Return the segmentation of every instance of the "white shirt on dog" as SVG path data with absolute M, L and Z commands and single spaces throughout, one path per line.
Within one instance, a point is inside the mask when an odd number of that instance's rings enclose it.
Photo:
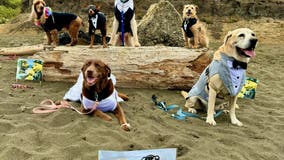
M 127 12 L 128 9 L 131 8 L 131 10 L 134 10 L 134 5 L 133 0 L 130 0 L 124 3 L 120 1 L 122 0 L 116 0 L 115 3 L 115 5 L 120 12 L 122 12 L 123 10 L 124 13 Z
M 97 28 L 98 15 L 96 15 L 96 16 L 91 18 L 92 23 L 95 29 L 96 28 Z

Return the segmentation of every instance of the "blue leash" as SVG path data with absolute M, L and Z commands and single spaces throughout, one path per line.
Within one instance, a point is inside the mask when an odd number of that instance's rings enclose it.
M 166 102 L 160 101 L 162 102 L 158 102 L 157 99 L 158 98 L 154 95 L 152 95 L 152 100 L 158 108 L 166 112 L 167 112 L 171 110 L 176 108 L 178 109 L 176 113 L 171 115 L 171 117 L 172 117 L 179 120 L 184 120 L 188 117 L 198 118 L 204 120 L 206 120 L 206 117 L 201 116 L 197 114 L 191 113 L 190 112 L 182 111 L 182 108 L 180 106 L 176 105 L 172 104 L 174 105 L 168 105 L 167 107 Z M 219 116 L 224 112 L 223 110 L 219 110 L 215 115 L 214 113 L 214 118 L 215 118 Z
M 121 38 L 122 46 L 124 46 L 124 13 L 122 10 L 121 15 Z

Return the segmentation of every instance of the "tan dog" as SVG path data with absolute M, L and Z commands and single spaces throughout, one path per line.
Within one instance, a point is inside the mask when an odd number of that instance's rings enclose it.
M 48 7 L 46 7 L 46 4 L 44 0 L 34 0 L 33 3 L 31 10 L 30 19 L 31 20 L 38 26 L 42 27 L 43 29 L 46 33 L 48 40 L 48 45 L 53 45 L 55 48 L 58 44 L 58 31 L 60 31 L 64 28 L 68 30 L 71 38 L 71 43 L 68 45 L 72 46 L 76 45 L 78 41 L 78 34 L 81 27 L 83 23 L 82 24 L 82 19 L 78 16 L 73 14 L 67 13 L 62 13 L 54 12 Z
M 192 88 L 188 93 L 182 91 L 182 95 L 187 99 L 186 102 L 185 107 L 187 107 L 189 112 L 196 113 L 196 109 L 207 107 L 207 116 L 206 123 L 209 123 L 211 125 L 216 125 L 214 118 L 215 108 L 221 106 L 227 103 L 230 108 L 229 112 L 232 125 L 233 124 L 239 126 L 243 125 L 237 118 L 235 112 L 237 97 L 245 82 L 246 75 L 245 74 L 248 62 L 250 58 L 255 56 L 254 50 L 257 43 L 257 39 L 255 33 L 251 30 L 247 28 L 241 28 L 230 32 L 226 36 L 223 45 L 215 52 L 213 60 L 209 65 L 203 72 L 200 77 L 198 81 Z
M 190 48 L 190 47 L 194 48 L 198 48 L 198 45 L 200 45 L 200 47 L 204 47 L 208 48 L 208 42 L 209 44 L 208 38 L 206 34 L 206 30 L 205 26 L 201 23 L 196 14 L 198 9 L 199 8 L 195 5 L 184 5 L 183 13 L 183 17 L 182 32 L 183 32 L 184 40 L 185 47 Z
M 137 23 L 135 19 L 134 7 L 134 3 L 133 0 L 115 0 L 115 7 L 114 15 L 115 13 L 113 24 L 113 28 L 110 41 L 109 42 L 110 45 L 117 46 L 125 45 L 126 46 L 132 46 L 139 47 L 140 45 L 139 40 L 138 42 L 137 27 Z M 122 15 L 124 18 L 124 23 L 122 23 Z M 122 29 L 124 33 L 124 37 L 122 37 Z

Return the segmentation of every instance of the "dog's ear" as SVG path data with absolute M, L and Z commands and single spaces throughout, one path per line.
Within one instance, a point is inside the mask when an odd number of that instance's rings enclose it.
M 31 21 L 34 22 L 32 21 L 36 18 L 36 14 L 34 9 L 34 5 L 32 5 L 31 10 L 30 16 L 29 17 L 29 21 Z
M 199 7 L 197 5 L 193 5 L 195 6 L 196 14 L 199 10 Z
M 232 38 L 232 33 L 229 31 L 225 37 L 224 39 L 224 43 L 225 45 L 231 36 Z
M 99 12 L 101 8 L 101 6 L 97 6 L 96 9 L 97 12 Z
M 84 71 L 90 62 L 90 60 L 89 60 L 87 61 L 83 64 L 83 65 L 81 69 L 82 72 L 84 72 Z
M 106 70 L 107 72 L 107 76 L 110 77 L 111 75 L 111 70 L 109 66 L 107 65 L 105 65 Z

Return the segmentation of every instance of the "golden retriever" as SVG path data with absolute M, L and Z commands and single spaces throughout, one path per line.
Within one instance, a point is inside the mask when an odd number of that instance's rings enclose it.
M 137 47 L 141 46 L 138 40 L 137 29 L 137 23 L 135 19 L 134 7 L 134 3 L 133 0 L 115 0 L 114 13 L 115 14 L 113 24 L 113 28 L 110 41 L 109 42 L 110 45 L 117 46 L 133 46 Z M 124 35 L 122 35 L 122 30 L 124 33 Z M 124 22 L 123 24 L 122 22 L 122 18 Z
M 79 16 L 69 13 L 63 13 L 53 12 L 50 7 L 46 7 L 46 4 L 44 0 L 33 0 L 33 4 L 31 9 L 30 20 L 32 21 L 38 26 L 42 27 L 43 29 L 46 33 L 48 40 L 48 45 L 53 45 L 51 46 L 56 47 L 58 44 L 58 31 L 60 31 L 64 28 L 68 30 L 71 38 L 71 43 L 68 45 L 72 46 L 76 45 L 78 41 L 78 37 L 79 31 L 83 23 L 82 24 L 82 20 Z
M 200 47 L 204 47 L 208 48 L 208 42 L 209 44 L 208 38 L 206 34 L 206 29 L 204 25 L 198 18 L 197 15 L 198 6 L 194 5 L 184 5 L 183 12 L 183 17 L 182 30 L 184 39 L 184 43 L 185 47 L 190 48 L 198 48 L 200 44 Z
M 214 53 L 213 61 L 209 65 L 202 73 L 198 81 L 187 94 L 184 90 L 181 94 L 186 98 L 186 102 L 185 107 L 187 107 L 189 112 L 196 113 L 196 109 L 201 109 L 207 107 L 207 114 L 206 123 L 209 123 L 211 125 L 216 125 L 214 118 L 215 109 L 218 105 L 222 105 L 228 103 L 231 123 L 238 126 L 244 125 L 237 119 L 235 112 L 235 108 L 237 107 L 237 96 L 243 86 L 245 82 L 247 65 L 250 59 L 255 56 L 255 49 L 258 40 L 255 33 L 251 30 L 247 28 L 240 28 L 235 30 L 231 31 L 225 36 L 223 45 Z

